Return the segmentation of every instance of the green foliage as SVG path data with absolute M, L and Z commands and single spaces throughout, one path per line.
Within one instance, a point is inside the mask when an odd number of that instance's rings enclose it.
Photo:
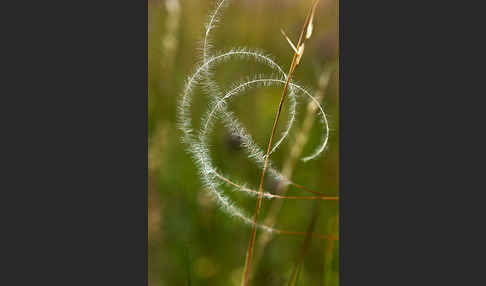
M 298 286 L 299 284 L 300 274 L 302 270 L 303 266 L 303 262 L 301 261 L 298 265 L 295 272 L 293 272 L 291 277 L 290 279 L 289 286 Z

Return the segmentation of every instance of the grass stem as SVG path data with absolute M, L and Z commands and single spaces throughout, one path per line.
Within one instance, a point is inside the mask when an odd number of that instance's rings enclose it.
M 283 91 L 276 115 L 274 121 L 271 134 L 267 148 L 264 165 L 260 181 L 259 191 L 253 222 L 253 227 L 249 244 L 246 259 L 244 270 L 243 286 L 247 286 L 248 282 L 249 272 L 251 264 L 257 227 L 258 215 L 261 207 L 263 196 L 263 188 L 266 171 L 267 169 L 273 142 L 278 123 L 283 105 L 286 98 L 289 84 L 296 68 L 300 62 L 304 49 L 304 41 L 310 37 L 308 34 L 309 23 L 313 17 L 315 9 L 319 0 L 314 0 L 312 7 L 308 14 L 302 29 L 297 46 L 297 51 L 295 51 Z M 305 39 L 303 35 L 307 32 Z

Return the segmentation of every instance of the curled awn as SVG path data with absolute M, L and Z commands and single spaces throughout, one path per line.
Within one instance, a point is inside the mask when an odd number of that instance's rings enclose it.
M 268 55 L 260 51 L 243 48 L 212 54 L 210 40 L 211 33 L 219 19 L 221 10 L 228 5 L 229 0 L 221 0 L 209 17 L 208 23 L 205 28 L 202 50 L 202 59 L 192 75 L 188 77 L 183 90 L 178 107 L 178 126 L 183 134 L 183 141 L 188 147 L 188 151 L 192 156 L 198 168 L 201 179 L 204 185 L 210 192 L 220 207 L 228 214 L 239 219 L 248 225 L 254 225 L 253 220 L 242 210 L 233 203 L 229 197 L 225 195 L 222 185 L 230 185 L 234 191 L 239 191 L 251 196 L 256 196 L 258 192 L 244 184 L 236 184 L 213 165 L 209 150 L 208 137 L 216 120 L 220 120 L 228 131 L 242 139 L 242 144 L 248 156 L 259 168 L 263 168 L 265 157 L 265 153 L 261 147 L 257 145 L 235 115 L 227 109 L 228 102 L 248 89 L 262 87 L 284 85 L 287 80 L 287 75 L 279 65 Z M 273 71 L 275 75 L 265 76 L 254 76 L 244 81 L 234 83 L 230 89 L 222 91 L 218 84 L 212 79 L 212 69 L 228 60 L 251 60 L 267 66 Z M 280 136 L 272 146 L 271 153 L 275 152 L 288 135 L 295 121 L 297 98 L 301 96 L 310 100 L 316 105 L 323 128 L 320 145 L 309 155 L 301 159 L 307 161 L 315 158 L 323 152 L 327 146 L 329 133 L 328 122 L 325 112 L 317 100 L 312 96 L 310 92 L 290 80 L 289 89 L 289 118 Z M 200 86 L 209 99 L 209 107 L 202 120 L 200 128 L 194 129 L 191 118 L 191 106 L 193 91 L 196 86 Z M 268 170 L 269 174 L 280 182 L 286 184 L 297 185 L 280 173 L 270 161 Z M 268 199 L 285 198 L 265 191 L 262 198 Z M 283 232 L 262 224 L 256 224 L 259 228 L 272 232 Z M 312 33 L 311 25 L 306 34 Z

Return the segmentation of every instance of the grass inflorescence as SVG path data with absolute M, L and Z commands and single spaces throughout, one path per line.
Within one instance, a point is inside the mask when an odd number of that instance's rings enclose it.
M 278 170 L 270 159 L 271 154 L 275 152 L 288 136 L 296 120 L 297 99 L 301 97 L 306 98 L 311 102 L 318 115 L 323 128 L 320 143 L 313 152 L 301 159 L 305 162 L 316 158 L 324 152 L 328 143 L 329 133 L 328 120 L 318 97 L 317 99 L 306 89 L 292 80 L 295 69 L 299 66 L 303 55 L 306 41 L 311 37 L 313 30 L 313 19 L 318 0 L 313 1 L 312 6 L 304 23 L 298 42 L 295 46 L 284 32 L 284 36 L 294 50 L 294 54 L 289 71 L 286 73 L 278 63 L 268 54 L 258 50 L 243 48 L 237 48 L 221 52 L 212 52 L 211 33 L 216 27 L 216 23 L 220 23 L 221 11 L 229 4 L 230 0 L 222 0 L 217 2 L 214 10 L 209 16 L 205 29 L 202 44 L 202 56 L 194 71 L 186 80 L 178 106 L 178 126 L 183 135 L 182 140 L 187 146 L 187 150 L 193 158 L 203 184 L 223 211 L 232 217 L 236 218 L 253 228 L 246 256 L 242 284 L 246 286 L 248 282 L 257 228 L 261 229 L 270 233 L 294 235 L 306 235 L 310 237 L 330 238 L 328 236 L 311 233 L 282 230 L 275 228 L 271 225 L 258 222 L 258 215 L 264 199 L 338 200 L 338 197 L 327 197 L 323 193 L 311 190 L 294 182 L 287 176 Z M 258 145 L 234 113 L 228 110 L 228 103 L 249 89 L 265 87 L 271 86 L 283 86 L 283 91 L 267 146 L 265 151 Z M 257 189 L 249 187 L 246 183 L 238 183 L 225 174 L 215 166 L 210 154 L 209 137 L 214 128 L 216 121 L 220 121 L 230 134 L 236 136 L 241 139 L 241 144 L 247 155 L 262 171 L 259 185 Z M 244 80 L 232 83 L 231 88 L 223 90 L 213 78 L 214 68 L 230 60 L 254 61 L 269 67 L 274 73 L 269 75 L 251 75 Z M 209 101 L 208 108 L 203 117 L 199 128 L 194 127 L 191 118 L 192 97 L 196 87 L 201 87 L 203 92 L 208 96 Z M 223 185 L 230 186 L 233 190 L 250 196 L 257 197 L 257 204 L 252 218 L 233 202 L 224 192 Z M 282 188 L 290 186 L 317 194 L 313 196 L 288 196 L 284 194 L 276 194 L 264 190 L 265 175 L 273 176 Z M 277 128 L 282 111 L 284 103 L 289 98 L 289 116 L 281 134 L 277 135 Z

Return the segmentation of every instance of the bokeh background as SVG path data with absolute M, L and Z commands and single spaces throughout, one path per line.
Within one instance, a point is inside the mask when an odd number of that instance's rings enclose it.
M 207 15 L 214 9 L 215 0 L 150 0 L 148 15 L 148 78 L 149 100 L 148 110 L 149 164 L 149 285 L 240 285 L 251 228 L 221 211 L 202 186 L 197 170 L 180 139 L 181 134 L 176 125 L 177 103 L 186 78 L 191 74 L 201 58 L 200 47 Z M 293 79 L 315 92 L 319 92 L 319 79 L 323 72 L 333 70 L 328 85 L 320 89 L 324 96 L 322 103 L 329 118 L 331 130 L 329 146 L 324 154 L 317 159 L 306 163 L 297 160 L 292 177 L 295 182 L 330 196 L 339 196 L 339 137 L 338 0 L 321 0 L 314 19 L 314 34 L 306 44 L 305 53 Z M 296 42 L 312 0 L 230 0 L 230 5 L 222 13 L 221 22 L 213 32 L 213 51 L 222 51 L 237 47 L 260 49 L 273 55 L 274 59 L 287 71 L 294 53 L 279 31 L 283 29 Z M 304 236 L 277 235 L 271 238 L 264 247 L 255 246 L 259 256 L 251 270 L 251 285 L 288 285 L 293 268 L 298 264 L 300 269 L 299 285 L 339 285 L 339 241 L 312 238 L 301 264 L 299 264 Z M 265 149 L 283 87 L 249 89 L 228 105 L 263 149 Z M 292 231 L 305 231 L 314 216 L 316 220 L 314 232 L 324 234 L 338 234 L 338 201 L 284 201 L 275 222 L 275 227 Z M 217 124 L 211 138 L 211 154 L 217 167 L 238 180 L 252 186 L 258 186 L 261 171 L 248 159 L 237 138 L 232 137 Z M 251 75 L 270 73 L 269 67 L 249 61 L 233 60 L 217 67 L 214 79 L 222 86 L 227 88 L 235 81 Z M 307 102 L 301 98 L 298 107 L 298 115 L 296 125 L 288 139 L 271 158 L 279 169 L 284 164 L 295 141 L 295 135 L 306 113 Z M 197 127 L 198 119 L 207 108 L 207 96 L 200 90 L 194 90 L 193 123 Z M 247 213 L 253 214 L 257 199 L 227 191 L 228 195 Z M 303 154 L 309 154 L 319 142 L 321 127 L 317 120 L 308 135 L 308 143 L 304 146 Z M 267 217 L 274 201 L 264 200 L 260 220 Z M 304 195 L 302 190 L 289 188 L 287 195 Z M 265 188 L 271 192 L 277 185 L 269 179 Z M 259 230 L 257 240 L 263 234 Z M 287 118 L 284 114 L 281 123 Z

